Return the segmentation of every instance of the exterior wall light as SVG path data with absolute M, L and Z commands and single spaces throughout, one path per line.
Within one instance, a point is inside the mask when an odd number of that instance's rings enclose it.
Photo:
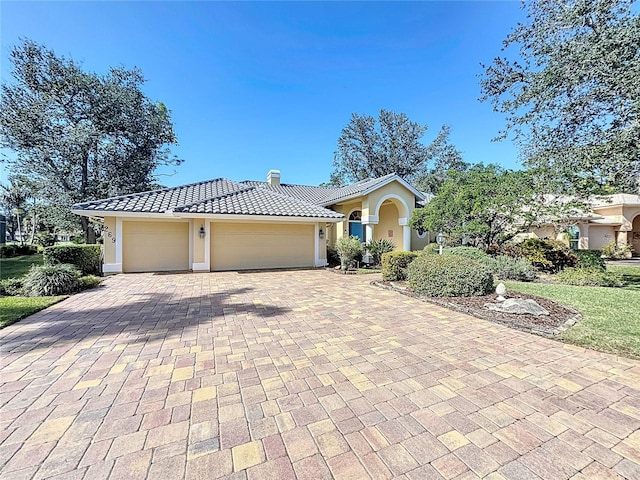
M 206 235 L 206 233 L 204 225 L 201 225 L 199 229 L 199 237 L 202 239 L 204 239 Z
M 445 237 L 443 233 L 441 232 L 439 232 L 436 237 L 436 241 L 439 247 L 439 254 L 442 255 L 443 251 L 443 247 L 445 243 Z
M 323 228 L 320 228 L 319 231 L 319 238 L 322 239 L 325 237 L 325 232 Z

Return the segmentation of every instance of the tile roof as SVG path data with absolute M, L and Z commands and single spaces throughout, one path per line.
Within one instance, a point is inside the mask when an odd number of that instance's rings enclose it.
M 311 218 L 342 219 L 343 215 L 326 208 L 341 201 L 359 196 L 398 177 L 393 173 L 379 178 L 363 180 L 350 185 L 339 187 L 310 186 L 286 184 L 272 185 L 266 182 L 252 181 L 237 182 L 222 178 L 180 186 L 80 203 L 73 206 L 73 212 L 84 214 L 99 212 L 155 213 L 162 214 L 171 212 L 188 213 L 250 215 L 263 215 Z
M 83 213 L 98 212 L 156 213 L 175 212 L 217 214 L 262 215 L 341 219 L 343 215 L 306 200 L 266 189 L 262 186 L 251 185 L 221 178 L 192 184 L 80 203 L 73 206 L 74 211 Z
M 325 218 L 343 219 L 343 215 L 323 207 L 262 188 L 251 186 L 214 198 L 205 200 L 189 205 L 178 207 L 173 211 L 180 212 L 214 214 L 260 215 L 298 217 Z
M 331 187 L 311 186 L 287 184 L 271 185 L 267 182 L 251 181 L 240 182 L 243 184 L 256 186 L 280 193 L 309 202 L 324 206 L 332 205 L 342 200 L 359 196 L 368 190 L 373 188 L 397 176 L 395 172 L 381 177 L 372 179 L 366 179 L 346 186 L 338 187 Z

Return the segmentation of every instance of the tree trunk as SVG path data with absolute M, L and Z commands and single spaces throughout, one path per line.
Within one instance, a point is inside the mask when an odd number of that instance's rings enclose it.
M 81 217 L 81 223 L 84 234 L 85 243 L 90 244 L 96 244 L 96 238 L 95 231 L 88 218 L 86 217 Z
M 35 213 L 35 209 L 34 207 L 34 212 L 32 216 L 32 225 L 30 243 L 33 246 L 34 242 L 36 232 L 37 218 L 37 214 Z

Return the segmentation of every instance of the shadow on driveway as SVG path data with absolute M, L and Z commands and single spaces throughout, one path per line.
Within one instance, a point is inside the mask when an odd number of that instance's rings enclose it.
M 181 336 L 187 328 L 210 322 L 224 322 L 225 317 L 240 316 L 268 318 L 286 313 L 291 310 L 273 305 L 238 301 L 237 298 L 252 291 L 251 287 L 233 288 L 206 295 L 185 296 L 146 291 L 122 292 L 118 297 L 120 301 L 108 306 L 97 304 L 103 296 L 104 286 L 76 295 L 54 306 L 35 314 L 0 332 L 1 351 L 5 353 L 22 352 L 36 348 L 60 346 L 69 342 L 81 342 L 98 338 L 123 344 L 145 343 L 150 340 L 167 339 Z

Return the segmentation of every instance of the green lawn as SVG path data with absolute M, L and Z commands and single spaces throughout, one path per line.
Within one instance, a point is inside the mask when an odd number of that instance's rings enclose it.
M 508 289 L 545 297 L 574 308 L 584 316 L 582 321 L 562 334 L 559 339 L 568 343 L 633 358 L 640 358 L 640 267 L 612 266 L 608 270 L 624 275 L 629 285 L 623 288 L 585 287 L 551 284 L 512 282 L 505 282 Z
M 623 288 L 640 292 L 640 267 L 630 266 L 608 266 L 606 270 L 622 275 L 622 276 L 627 284 L 627 286 Z
M 53 297 L 0 297 L 0 329 L 64 299 L 67 296 L 55 296 Z M 19 278 L 25 275 L 33 264 L 41 265 L 43 262 L 43 258 L 42 254 L 34 254 L 4 259 L 0 259 L 0 280 L 11 278 Z
M 52 297 L 0 297 L 0 329 L 5 327 L 60 301 L 68 297 L 66 296 L 54 296 Z
M 25 275 L 33 264 L 41 265 L 43 262 L 43 254 L 36 254 L 34 255 L 29 255 L 14 257 L 12 258 L 0 259 L 0 280 L 10 278 L 18 278 Z

